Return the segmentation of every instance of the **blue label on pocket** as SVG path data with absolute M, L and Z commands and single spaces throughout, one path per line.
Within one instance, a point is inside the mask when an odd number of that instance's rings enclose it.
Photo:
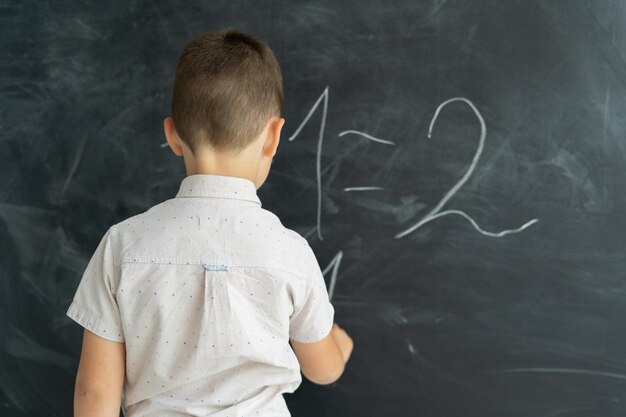
M 208 264 L 204 262 L 202 262 L 203 267 L 207 270 L 214 271 L 228 271 L 228 266 L 224 265 L 216 265 Z

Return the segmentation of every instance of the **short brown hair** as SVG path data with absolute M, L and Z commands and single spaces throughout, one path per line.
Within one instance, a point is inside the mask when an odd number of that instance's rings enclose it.
M 251 36 L 236 30 L 223 30 L 200 34 L 186 45 L 179 58 L 176 69 L 172 101 L 172 116 L 178 134 L 194 153 L 198 146 L 206 145 L 219 151 L 241 150 L 258 137 L 270 116 L 280 116 L 284 99 L 281 70 L 272 51 L 267 45 Z

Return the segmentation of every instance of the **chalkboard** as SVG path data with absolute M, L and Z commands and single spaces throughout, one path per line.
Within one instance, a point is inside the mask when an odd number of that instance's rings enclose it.
M 508 416 L 626 416 L 626 3 L 619 1 L 383 1 L 168 2 L 158 1 L 2 2 L 1 176 L 2 296 L 1 414 L 9 416 L 71 416 L 74 380 L 83 330 L 64 315 L 88 260 L 107 227 L 174 196 L 185 173 L 183 163 L 166 145 L 161 121 L 169 114 L 174 68 L 182 47 L 200 32 L 238 27 L 271 45 L 283 69 L 286 99 L 283 137 L 266 184 L 258 192 L 264 207 L 276 213 L 285 225 L 307 237 L 325 273 L 339 324 L 350 333 L 356 345 L 344 376 L 331 386 L 317 386 L 305 380 L 296 393 L 284 395 L 293 416 Z

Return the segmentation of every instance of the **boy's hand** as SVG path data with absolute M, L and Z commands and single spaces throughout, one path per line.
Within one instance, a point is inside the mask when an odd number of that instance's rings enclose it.
M 340 349 L 342 353 L 344 361 L 344 365 L 348 361 L 353 349 L 353 341 L 343 328 L 342 328 L 336 323 L 334 323 L 331 332 L 336 343 Z

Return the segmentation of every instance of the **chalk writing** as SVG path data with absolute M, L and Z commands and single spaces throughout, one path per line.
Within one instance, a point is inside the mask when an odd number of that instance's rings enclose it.
M 317 230 L 318 238 L 322 241 L 321 226 L 321 162 L 322 144 L 325 128 L 328 107 L 329 87 L 327 86 L 322 93 L 300 125 L 292 135 L 288 139 L 289 141 L 293 141 L 314 113 L 318 106 L 323 103 L 322 115 L 320 125 L 316 157 L 316 168 L 317 190 Z
M 384 144 L 393 145 L 394 145 L 394 142 L 377 138 L 363 132 L 354 130 L 345 130 L 347 131 L 340 132 L 337 137 L 342 137 L 346 135 L 347 134 L 356 134 L 366 138 L 373 141 Z
M 376 190 L 380 190 L 384 189 L 383 187 L 371 186 L 364 186 L 360 187 L 345 187 L 343 190 L 347 192 L 356 191 Z
M 428 138 L 431 138 L 434 124 L 442 108 L 448 104 L 455 101 L 462 101 L 469 105 L 476 115 L 480 123 L 481 129 L 480 137 L 478 146 L 472 161 L 468 169 L 458 182 L 450 189 L 433 209 L 414 225 L 395 235 L 394 238 L 400 238 L 415 230 L 425 224 L 440 217 L 447 215 L 458 215 L 464 217 L 473 225 L 476 230 L 485 235 L 493 237 L 501 237 L 513 233 L 518 233 L 538 221 L 538 219 L 533 219 L 516 229 L 504 230 L 496 233 L 483 230 L 471 217 L 464 212 L 459 210 L 453 210 L 439 211 L 447 202 L 466 182 L 473 172 L 476 166 L 483 149 L 486 136 L 486 126 L 483 117 L 471 101 L 462 97 L 456 97 L 447 100 L 439 105 L 431 121 L 428 132 Z
M 322 272 L 325 275 L 332 267 L 331 278 L 330 283 L 328 291 L 329 295 L 329 299 L 332 300 L 335 285 L 340 264 L 343 257 L 343 252 L 339 251 Z
M 442 208 L 467 181 L 474 171 L 484 147 L 486 135 L 486 125 L 481 114 L 471 101 L 463 97 L 454 97 L 443 102 L 438 106 L 430 123 L 428 133 L 428 138 L 432 138 L 432 131 L 436 120 L 442 108 L 452 102 L 459 101 L 466 103 L 472 109 L 480 123 L 481 131 L 478 145 L 473 158 L 467 170 L 459 180 L 428 213 L 413 225 L 395 235 L 395 239 L 403 237 L 429 222 L 441 217 L 449 215 L 457 215 L 464 218 L 481 234 L 492 237 L 502 237 L 506 235 L 520 232 L 538 221 L 538 219 L 533 219 L 514 229 L 508 229 L 497 232 L 487 231 L 480 227 L 475 220 L 462 210 L 452 209 L 441 211 Z M 287 140 L 292 141 L 296 138 L 320 105 L 323 103 L 317 147 L 316 158 L 317 206 L 317 216 L 316 229 L 319 240 L 323 239 L 321 231 L 321 204 L 322 194 L 321 171 L 321 161 L 322 145 L 326 123 L 329 97 L 329 89 L 327 85 L 322 93 L 313 105 L 306 116 L 296 130 Z M 364 132 L 356 130 L 346 130 L 339 133 L 338 138 L 350 134 L 356 135 L 381 144 L 390 145 L 395 145 L 394 142 L 376 137 Z M 347 187 L 342 190 L 347 192 L 373 190 L 380 190 L 384 188 L 375 186 L 364 186 L 360 187 Z

